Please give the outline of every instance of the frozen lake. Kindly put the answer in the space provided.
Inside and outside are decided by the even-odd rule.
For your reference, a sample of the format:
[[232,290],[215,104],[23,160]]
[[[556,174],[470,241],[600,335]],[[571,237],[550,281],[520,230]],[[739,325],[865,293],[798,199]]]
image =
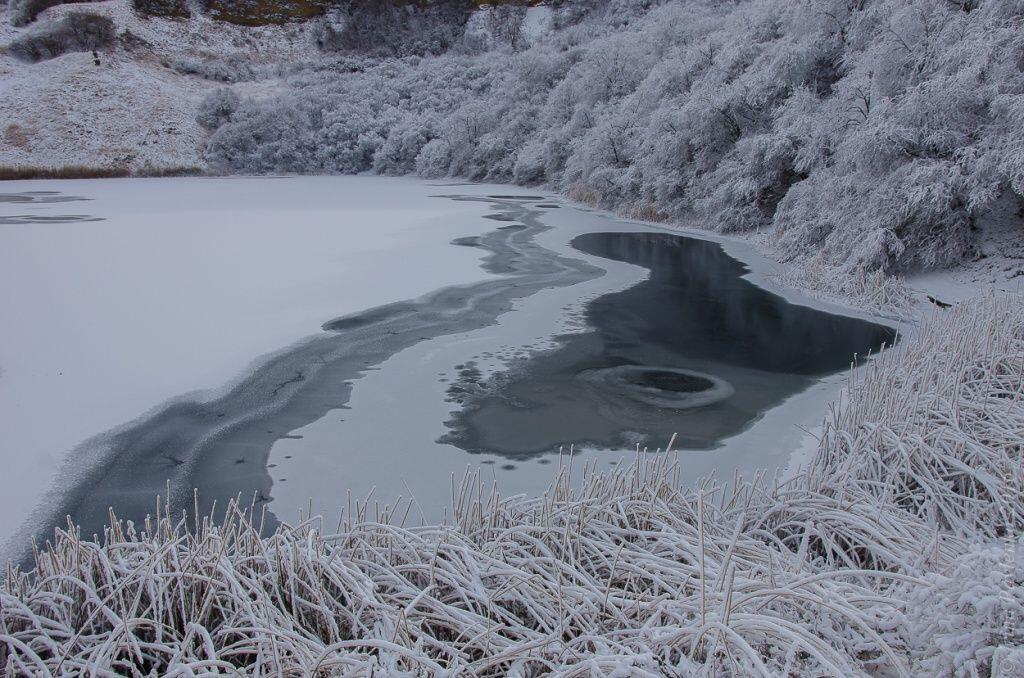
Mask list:
[[638,444],[658,448],[675,432],[689,477],[784,467],[822,416],[850,360],[893,340],[892,329],[766,287],[767,262],[741,246],[700,240],[568,205],[554,196],[518,188],[371,177],[263,178],[8,182],[0,186],[0,445],[6,490],[0,499],[0,539],[46,533],[67,512],[91,531],[102,525],[109,505],[128,518],[142,518],[168,483],[179,506],[191,505],[191,487],[199,487],[204,506],[242,493],[289,521],[308,509],[334,516],[352,497],[387,504],[412,499],[417,519],[443,519],[453,476],[479,466],[508,494],[542,492],[562,446],[577,445],[580,458],[613,464]]

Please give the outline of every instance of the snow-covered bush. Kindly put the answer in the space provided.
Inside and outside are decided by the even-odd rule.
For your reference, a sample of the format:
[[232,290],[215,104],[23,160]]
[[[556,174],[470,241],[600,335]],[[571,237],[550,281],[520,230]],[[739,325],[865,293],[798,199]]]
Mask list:
[[524,41],[524,27],[528,6],[527,0],[512,0],[504,2],[492,4],[486,11],[488,32],[492,38],[501,44],[506,45],[514,52],[519,50]]
[[[1020,0],[978,0],[967,3],[914,0],[701,1],[567,0],[551,5],[553,29],[513,54],[507,44],[468,45],[468,35],[450,52],[417,60],[364,60],[356,72],[312,66],[288,79],[289,89],[279,97],[245,106],[246,114],[225,124],[257,134],[256,117],[271,126],[260,137],[277,146],[274,109],[339,110],[353,101],[384,121],[374,131],[383,138],[369,166],[382,173],[415,172],[537,184],[585,192],[601,205],[628,213],[701,221],[710,229],[771,232],[784,255],[794,259],[817,257],[822,264],[845,269],[902,272],[943,266],[977,254],[978,235],[996,201],[1024,196],[1024,6]],[[377,23],[340,20],[335,34],[348,36],[337,45],[362,53],[396,54],[434,33],[409,19],[415,39],[387,27],[397,2],[373,7]],[[222,170],[255,171],[248,159],[262,153],[243,134],[224,133],[209,148]],[[322,153],[288,161],[292,171],[342,171],[339,166],[324,166]],[[320,146],[324,115],[304,116],[301,136]],[[352,2],[352,11],[371,11],[367,4]],[[222,148],[237,140],[247,150]]]
[[223,59],[206,59],[202,60],[182,59],[173,63],[172,68],[179,73],[187,75],[195,75],[208,80],[229,83],[249,81],[254,79],[257,74],[257,70],[249,59],[242,57],[228,57]]
[[131,4],[134,10],[139,14],[145,16],[156,16],[186,19],[191,16],[191,11],[188,0],[131,0]]
[[[417,169],[417,160],[426,145],[435,140],[438,136],[441,123],[431,118],[412,115],[406,115],[391,127],[384,142],[374,158],[373,169],[380,174],[401,175],[415,172],[426,176],[432,173]],[[445,159],[443,166],[447,168],[449,162]]]
[[238,107],[240,100],[237,94],[229,88],[221,88],[204,98],[199,107],[195,120],[203,127],[210,130],[216,129],[222,125],[224,121],[230,118]]
[[107,17],[87,12],[75,12],[69,13],[60,19],[40,26],[14,40],[8,48],[9,53],[19,59],[32,62],[55,58],[68,52],[92,51],[104,48],[112,43],[115,37],[115,28],[113,22]]
[[[907,634],[909,644],[915,648],[915,667],[920,675],[939,676],[959,676],[992,675],[993,661],[999,648],[1024,647],[1024,546],[1024,542],[986,543],[972,545],[967,553],[957,558],[949,572],[928,574],[923,584],[911,587],[907,594]],[[1004,676],[1019,675],[1006,672]]]
[[440,54],[451,48],[460,40],[464,26],[475,6],[472,0],[436,0],[422,3],[405,0],[344,0],[333,5],[319,42],[321,48],[328,51],[342,51],[381,56],[399,56],[417,54]]
[[[450,149],[444,166],[431,172],[447,174],[456,149],[450,144],[485,133],[483,115],[470,114],[471,106],[463,110],[463,103],[472,99],[470,92],[487,92],[492,82],[491,70],[470,57],[450,56],[439,62],[413,57],[362,62],[357,66],[350,60],[331,61],[320,69],[301,72],[289,78],[294,90],[274,98],[241,102],[230,120],[211,137],[207,155],[211,165],[218,169],[254,172],[360,172],[375,167],[377,171],[392,173],[407,171],[416,163],[414,152],[420,153],[436,138],[444,137]],[[393,129],[398,137],[385,147]],[[377,158],[380,149],[388,154]]]
[[11,0],[9,4],[9,10],[12,24],[16,26],[23,26],[35,20],[38,15],[49,8],[64,4],[72,4],[78,2],[86,2],[90,0]]

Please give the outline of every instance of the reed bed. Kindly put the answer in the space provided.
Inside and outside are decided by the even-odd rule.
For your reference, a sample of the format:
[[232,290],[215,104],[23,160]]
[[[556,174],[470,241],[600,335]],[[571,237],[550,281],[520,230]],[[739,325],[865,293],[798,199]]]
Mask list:
[[[799,289],[812,296],[827,299],[839,299],[866,309],[889,314],[904,315],[914,307],[916,301],[911,290],[900,276],[886,273],[880,270],[868,271],[862,268],[847,270],[828,265],[819,257],[813,257],[806,261],[792,263],[780,273],[771,277],[782,287]],[[778,244],[761,237],[762,244],[776,249]]]
[[[812,464],[785,482],[763,473],[683,487],[678,478],[680,458],[668,451],[637,452],[633,461],[603,474],[565,458],[548,492],[538,498],[508,497],[470,471],[453,484],[451,520],[446,525],[407,526],[411,503],[389,508],[356,503],[335,526],[314,517],[263,538],[253,506],[234,501],[221,521],[161,504],[143,526],[112,519],[102,539],[88,540],[71,524],[37,552],[33,572],[10,569],[0,591],[0,664],[12,675],[220,675],[637,676],[914,675],[924,666],[940,671],[989,670],[999,645],[1015,642],[998,607],[973,608],[958,589],[987,544],[1013,538],[1022,521],[1019,480],[1024,423],[1024,316],[1019,299],[992,299],[941,313],[899,346],[853,372],[846,397],[834,407]],[[960,600],[957,619],[978,625],[968,640],[927,630],[942,614],[920,615],[928,600]]]

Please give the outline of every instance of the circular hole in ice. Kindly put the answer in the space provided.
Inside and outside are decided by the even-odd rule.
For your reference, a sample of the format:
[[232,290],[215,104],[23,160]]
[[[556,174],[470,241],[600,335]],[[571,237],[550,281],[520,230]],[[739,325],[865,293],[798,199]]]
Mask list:
[[733,387],[726,381],[713,375],[678,368],[632,365],[584,371],[579,377],[597,386],[614,390],[618,394],[652,406],[669,409],[688,409],[705,406],[725,400],[734,393]]

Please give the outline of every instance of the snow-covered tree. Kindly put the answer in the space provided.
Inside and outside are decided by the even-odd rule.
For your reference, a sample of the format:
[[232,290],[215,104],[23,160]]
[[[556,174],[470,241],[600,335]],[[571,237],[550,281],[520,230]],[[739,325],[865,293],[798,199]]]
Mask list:
[[[664,219],[699,219],[710,228],[772,232],[783,254],[856,270],[904,271],[943,266],[977,254],[978,236],[995,205],[1024,202],[1024,0],[738,0],[729,4],[694,0],[565,0],[551,4],[553,29],[515,53],[507,44],[476,44],[450,34],[427,58],[352,58],[297,69],[281,96],[241,104],[212,139],[208,155],[217,167],[241,170],[412,172],[547,185],[625,212]],[[364,51],[390,54],[397,34],[369,31],[375,36]],[[421,25],[416,35],[435,35]],[[448,23],[462,28],[463,17]]]

